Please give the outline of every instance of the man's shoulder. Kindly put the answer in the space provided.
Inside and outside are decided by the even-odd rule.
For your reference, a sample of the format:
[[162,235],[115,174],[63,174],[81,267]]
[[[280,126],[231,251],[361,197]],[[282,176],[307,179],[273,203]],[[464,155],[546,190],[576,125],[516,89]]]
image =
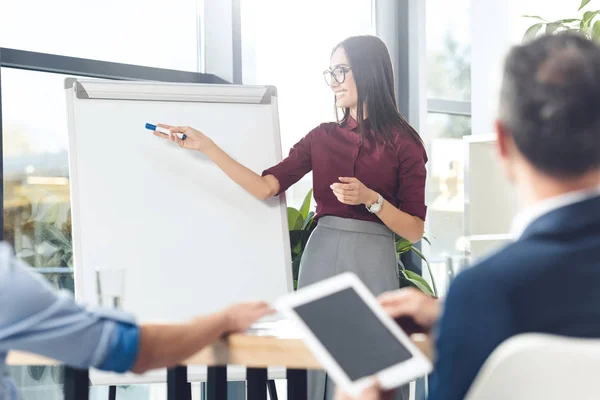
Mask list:
[[535,250],[535,245],[528,240],[524,241],[511,242],[504,247],[489,255],[469,267],[458,275],[453,284],[456,289],[465,290],[470,292],[477,291],[484,295],[501,291],[506,292],[510,291],[512,286],[517,285],[525,279],[524,275],[534,273],[535,269],[525,267],[535,265],[540,266],[545,263],[544,256]]
[[523,265],[539,264],[544,262],[544,254],[540,254],[540,252],[535,250],[540,246],[534,240],[520,240],[519,241],[511,242],[503,247],[478,261],[465,271],[464,275],[472,279],[483,279],[489,276],[497,276],[495,275],[507,276],[523,272]]

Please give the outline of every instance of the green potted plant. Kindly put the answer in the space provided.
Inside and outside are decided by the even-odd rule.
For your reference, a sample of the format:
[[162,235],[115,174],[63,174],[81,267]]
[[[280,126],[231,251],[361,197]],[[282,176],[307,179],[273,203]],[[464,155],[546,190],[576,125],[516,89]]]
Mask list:
[[314,212],[310,210],[312,201],[313,190],[312,189],[307,193],[299,210],[289,206],[287,210],[292,258],[292,262],[294,285],[295,290],[297,285],[300,262],[303,253],[307,242],[312,232],[316,226],[314,219]]
[[[434,281],[429,262],[420,250],[407,240],[397,235],[396,236],[396,250],[400,281],[398,287],[412,286],[417,288],[426,293],[437,297],[437,289]],[[311,190],[307,193],[299,210],[289,206],[287,211],[290,236],[294,285],[295,290],[297,285],[300,262],[303,253],[307,242],[312,232],[316,226],[314,219],[314,213],[311,209],[313,191]],[[428,282],[419,275],[405,268],[400,256],[409,251],[411,251],[424,261],[427,267],[429,274],[432,278],[432,289]],[[422,238],[429,243],[428,238]]]
[[[538,21],[527,29],[522,40],[526,41],[534,38],[541,34],[552,34],[565,31],[572,31],[579,32],[592,40],[600,41],[600,20],[597,19],[600,14],[600,10],[589,10],[584,12],[579,18],[571,18],[552,21],[547,20],[539,16],[527,15],[523,17],[534,19]],[[587,7],[591,0],[581,0],[578,12],[580,12]]]
[[[409,241],[397,235],[396,236],[396,250],[400,281],[400,287],[410,286],[415,287],[427,294],[437,297],[438,293],[434,278],[432,273],[430,264],[422,252]],[[432,287],[429,284],[424,278],[416,273],[405,268],[405,267],[401,260],[401,254],[411,251],[424,261],[431,279]],[[428,243],[431,244],[428,238],[424,236],[422,239]]]

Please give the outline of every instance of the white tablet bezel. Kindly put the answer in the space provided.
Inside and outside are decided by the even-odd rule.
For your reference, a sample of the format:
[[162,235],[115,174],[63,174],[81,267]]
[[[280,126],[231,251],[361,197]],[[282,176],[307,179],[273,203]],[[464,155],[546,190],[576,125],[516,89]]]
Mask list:
[[284,296],[275,303],[275,308],[292,321],[302,333],[302,339],[334,381],[338,385],[347,393],[356,397],[370,384],[371,376],[352,381],[338,363],[293,309],[299,305],[306,304],[348,288],[353,288],[358,295],[375,315],[402,344],[409,351],[412,356],[409,360],[396,364],[380,371],[373,376],[379,381],[381,389],[387,390],[395,388],[427,374],[432,371],[432,363],[412,342],[391,317],[387,315],[374,296],[354,273],[344,273],[303,288],[295,292]]

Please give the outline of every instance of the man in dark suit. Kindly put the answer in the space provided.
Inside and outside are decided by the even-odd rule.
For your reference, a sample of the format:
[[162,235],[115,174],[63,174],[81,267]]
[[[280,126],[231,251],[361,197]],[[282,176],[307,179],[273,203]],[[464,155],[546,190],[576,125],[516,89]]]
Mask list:
[[[452,284],[445,301],[439,301],[414,290],[403,290],[382,295],[380,302],[393,317],[408,316],[437,334],[437,357],[429,399],[463,399],[482,365],[497,346],[514,335],[531,332],[590,338],[600,338],[600,48],[591,41],[575,34],[561,34],[544,37],[513,49],[506,60],[498,121],[496,125],[498,151],[507,176],[515,183],[526,206],[513,223],[514,242],[460,274]],[[380,392],[372,387],[362,398],[380,398]],[[495,206],[489,203],[490,213]]]

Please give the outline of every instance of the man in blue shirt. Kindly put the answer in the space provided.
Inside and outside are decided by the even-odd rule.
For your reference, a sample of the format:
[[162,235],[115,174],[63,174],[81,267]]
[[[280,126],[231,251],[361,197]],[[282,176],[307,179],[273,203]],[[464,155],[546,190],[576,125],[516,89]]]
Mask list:
[[[507,58],[500,104],[500,115],[496,125],[498,152],[507,176],[516,186],[527,206],[513,221],[514,242],[459,275],[451,286],[444,304],[415,290],[403,290],[382,295],[380,301],[391,316],[408,316],[427,329],[436,328],[437,337],[436,362],[430,390],[430,399],[463,400],[486,358],[505,340],[521,333],[534,332],[588,338],[600,338],[600,47],[586,38],[570,32],[544,37],[513,49]],[[362,398],[376,399],[384,396],[373,386]],[[508,385],[506,398],[510,398]]]
[[244,331],[254,322],[272,311],[265,303],[252,303],[236,305],[211,315],[196,318],[181,324],[138,324],[127,314],[116,310],[106,309],[91,310],[83,308],[76,303],[70,293],[56,293],[45,280],[15,258],[10,247],[3,242],[0,246],[0,399],[9,400],[19,398],[8,376],[5,363],[7,353],[11,350],[19,350],[43,355],[63,362],[71,366],[83,368],[93,367],[102,370],[118,372],[132,371],[139,374],[151,369],[175,366],[226,333]]

